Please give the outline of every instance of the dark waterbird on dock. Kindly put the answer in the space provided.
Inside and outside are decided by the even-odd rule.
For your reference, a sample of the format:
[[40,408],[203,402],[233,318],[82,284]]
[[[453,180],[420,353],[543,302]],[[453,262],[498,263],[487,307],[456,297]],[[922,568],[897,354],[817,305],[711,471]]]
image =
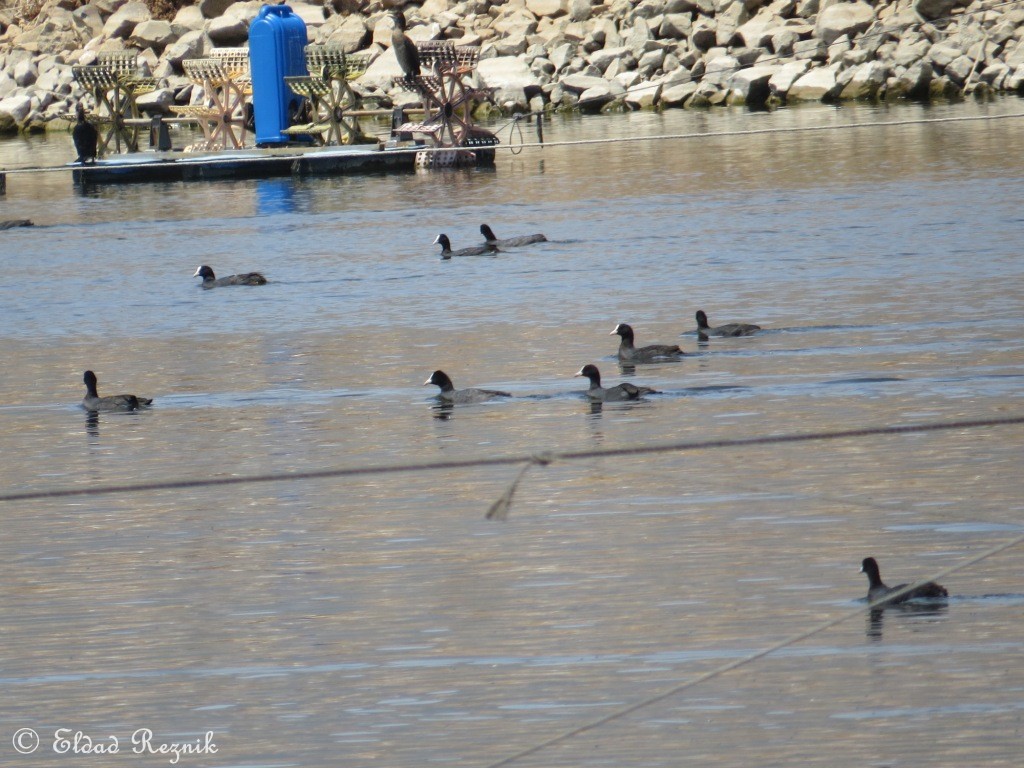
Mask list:
[[634,363],[644,363],[678,359],[685,355],[678,345],[665,345],[657,344],[638,348],[634,346],[634,331],[630,325],[620,323],[608,335],[619,335],[621,340],[618,352],[618,358],[621,362]]
[[609,388],[601,386],[601,375],[597,367],[592,364],[586,364],[574,375],[589,378],[590,386],[586,394],[592,401],[627,401],[636,400],[648,394],[657,394],[657,390],[644,386],[638,386],[625,382]]
[[[908,584],[901,584],[894,587],[889,587],[881,580],[879,567],[874,557],[869,557],[862,560],[861,572],[866,574],[869,581],[869,587],[867,598],[870,602],[875,602],[883,599],[888,595],[902,590]],[[929,582],[916,587],[902,596],[885,602],[889,604],[900,604],[911,600],[923,598],[930,599],[942,599],[948,597],[948,591],[940,585],[933,582]]]
[[454,256],[470,256],[481,255],[498,252],[498,248],[492,244],[486,244],[478,246],[472,246],[453,251],[448,236],[442,233],[436,237],[434,244],[441,244],[441,256],[442,260],[447,260]]
[[201,287],[205,289],[235,285],[263,285],[267,283],[266,278],[260,273],[256,272],[236,274],[217,279],[211,267],[204,265],[198,268],[193,277],[202,277],[202,282]]
[[453,383],[447,374],[440,370],[436,370],[424,384],[425,386],[433,384],[440,388],[440,392],[437,397],[445,403],[462,404],[472,404],[485,402],[492,399],[502,397],[511,397],[511,394],[503,391],[470,388],[459,390],[455,389]]
[[421,66],[418,52],[415,43],[405,34],[406,22],[402,9],[394,9],[391,13],[392,21],[394,26],[391,37],[391,42],[397,61],[406,81],[410,81],[419,76],[421,71]]
[[93,371],[87,370],[84,374],[84,382],[87,388],[87,393],[82,402],[83,407],[89,411],[132,411],[151,404],[153,399],[139,397],[133,394],[124,394],[100,397],[97,390],[97,377]]
[[703,310],[696,311],[697,330],[698,336],[701,340],[707,340],[709,336],[728,337],[736,337],[750,335],[760,330],[760,326],[752,324],[740,323],[730,323],[710,328],[707,316]]
[[89,164],[96,163],[98,140],[98,132],[95,126],[87,120],[84,105],[79,103],[76,109],[77,120],[72,132],[73,141],[77,155],[74,163]]
[[518,247],[541,242],[547,242],[546,236],[539,233],[530,235],[526,235],[503,239],[498,239],[494,234],[491,228],[486,224],[480,224],[480,232],[484,237],[487,244],[502,248],[509,248]]

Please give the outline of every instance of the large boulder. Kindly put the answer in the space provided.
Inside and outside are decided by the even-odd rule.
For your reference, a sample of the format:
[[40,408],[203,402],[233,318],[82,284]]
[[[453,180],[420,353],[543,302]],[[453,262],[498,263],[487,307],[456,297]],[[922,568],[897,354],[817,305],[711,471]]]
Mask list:
[[537,77],[531,72],[529,67],[524,59],[517,57],[496,57],[480,61],[476,70],[476,74],[482,87],[493,89],[520,89],[526,91],[539,91],[541,84]]
[[753,106],[763,105],[767,100],[771,92],[769,85],[770,80],[778,71],[781,67],[773,65],[759,65],[740,70],[731,76],[726,83],[730,92],[729,99],[731,104],[745,104]]
[[914,8],[921,17],[927,20],[934,20],[948,16],[953,9],[959,6],[964,6],[969,5],[970,0],[914,0]]
[[0,101],[0,132],[10,132],[20,127],[28,118],[32,109],[32,100],[26,93],[9,96]]
[[598,88],[607,84],[605,78],[580,74],[572,74],[562,79],[561,84],[565,90],[571,92],[579,94],[584,92],[592,88]]
[[135,0],[122,6],[108,18],[103,27],[102,34],[108,38],[127,38],[137,25],[151,19],[151,14],[146,4]]
[[243,45],[248,39],[249,23],[246,19],[227,14],[211,20],[206,33],[216,46],[223,47],[229,47]]
[[829,6],[819,14],[815,28],[815,35],[827,45],[829,45],[844,34],[852,38],[869,27],[874,18],[874,9],[865,2],[858,0],[854,2],[840,2]]
[[347,53],[354,53],[363,49],[370,42],[370,33],[362,17],[358,15],[350,15],[346,16],[336,15],[329,19],[318,31],[318,39],[322,42],[340,46]]
[[569,9],[569,4],[568,0],[526,0],[525,4],[527,9],[537,17],[555,17],[565,15]]
[[837,85],[835,72],[829,68],[820,67],[811,70],[795,81],[787,91],[787,101],[822,101],[832,98]]
[[163,59],[175,67],[180,73],[182,61],[186,59],[202,58],[214,45],[208,36],[203,31],[193,31],[185,34],[164,50]]
[[783,97],[783,99],[795,82],[804,76],[804,75],[811,66],[811,62],[805,59],[798,61],[788,61],[781,66],[768,82],[768,86],[775,95]]
[[869,61],[855,68],[851,78],[841,91],[840,98],[848,100],[873,99],[889,77],[889,68],[880,61]]
[[176,38],[171,26],[167,21],[159,20],[148,20],[137,25],[129,38],[129,44],[140,49],[152,48],[158,54],[163,51],[166,46]]

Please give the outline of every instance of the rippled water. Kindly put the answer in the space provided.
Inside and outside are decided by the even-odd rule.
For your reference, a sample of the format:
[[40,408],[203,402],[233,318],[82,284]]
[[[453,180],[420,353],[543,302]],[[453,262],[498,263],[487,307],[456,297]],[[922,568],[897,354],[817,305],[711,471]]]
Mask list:
[[[500,157],[494,169],[347,178],[143,185],[74,191],[67,174],[10,175],[0,218],[31,217],[38,227],[0,232],[1,476],[4,492],[408,463],[1018,415],[1024,410],[1024,261],[1021,256],[1024,143],[1020,118],[604,145],[554,146]],[[131,762],[131,732],[149,727],[159,742],[193,741],[212,730],[218,753],[181,758],[191,766],[487,765],[636,703],[854,608],[867,589],[859,560],[873,554],[890,584],[930,575],[1024,532],[1019,426],[561,462],[527,472],[504,524],[482,519],[519,470],[508,466],[0,503],[0,754],[8,765],[59,766],[74,758],[53,752],[56,729],[121,739],[121,755],[89,758],[97,766]],[[1018,764],[1024,703],[1024,595],[1019,548],[947,577],[950,604],[864,616],[515,762],[525,766],[990,766]],[[558,121],[545,128],[550,141],[1019,113],[1024,101],[983,104],[631,115]],[[543,231],[552,242],[491,257],[440,261],[432,239],[443,230],[457,247],[478,242],[481,221],[503,236]],[[572,373],[593,361],[611,384],[624,378],[661,390],[643,402],[592,409]],[[633,323],[639,343],[681,343],[688,359],[623,371],[614,358],[616,322]],[[510,390],[511,401],[439,411],[423,381],[441,367],[460,385]],[[151,411],[88,417],[79,407],[84,369],[97,371],[102,394],[131,391],[157,399]],[[71,142],[58,138],[0,142],[0,167],[65,162]],[[717,322],[759,322],[762,335],[697,344],[692,314],[701,307]],[[202,292],[191,275],[204,262],[222,274],[261,269],[269,285]],[[28,726],[42,734],[39,752],[19,757],[11,735]]]

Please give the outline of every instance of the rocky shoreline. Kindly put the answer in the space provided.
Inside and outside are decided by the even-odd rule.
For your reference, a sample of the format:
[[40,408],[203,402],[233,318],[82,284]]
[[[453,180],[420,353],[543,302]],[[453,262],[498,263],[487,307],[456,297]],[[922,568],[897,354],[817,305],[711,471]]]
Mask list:
[[[611,0],[603,4],[582,0],[429,0],[403,5],[413,41],[444,40],[481,47],[476,82],[492,96],[480,112],[694,108],[727,105],[757,106],[812,101],[958,98],[1001,92],[1024,92],[1024,5],[994,0],[879,0]],[[212,48],[246,46],[248,27],[264,3],[205,0],[181,8],[170,18],[159,18],[147,3],[130,0],[23,0],[0,11],[0,134],[69,129],[66,119],[84,93],[72,75],[72,66],[93,63],[101,51],[136,50],[142,76],[158,78],[160,87],[138,99],[146,114],[167,114],[171,106],[197,103],[202,91],[183,75],[182,60],[204,57]],[[390,46],[390,3],[326,0],[288,4],[305,22],[311,43],[332,43],[368,57],[368,71],[354,84],[359,95],[384,108],[410,99],[411,95],[392,85],[400,71]]]

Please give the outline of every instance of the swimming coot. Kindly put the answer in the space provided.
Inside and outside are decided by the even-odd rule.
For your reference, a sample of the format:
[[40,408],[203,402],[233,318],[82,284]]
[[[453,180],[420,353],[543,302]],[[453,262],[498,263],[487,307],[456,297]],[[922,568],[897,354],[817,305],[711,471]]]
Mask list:
[[730,337],[736,337],[750,335],[762,329],[757,325],[741,323],[731,323],[713,327],[709,326],[708,319],[703,310],[696,311],[696,319],[698,327],[698,337],[705,341],[709,336]]
[[20,227],[30,227],[35,225],[31,219],[11,219],[9,220],[0,220],[0,230],[10,229]]
[[96,163],[98,140],[98,129],[87,120],[84,105],[79,103],[76,108],[77,121],[72,131],[72,136],[77,155],[74,162],[84,164]]
[[446,403],[463,404],[481,403],[499,397],[512,397],[510,393],[500,391],[471,388],[460,390],[456,390],[449,376],[440,370],[436,370],[423,385],[434,385],[440,387],[439,399]]
[[597,367],[592,364],[586,364],[574,375],[586,377],[590,380],[590,387],[586,393],[591,400],[598,401],[625,401],[636,400],[648,394],[657,394],[656,390],[643,386],[638,386],[625,382],[609,388],[601,387],[601,375]]
[[455,256],[472,256],[497,253],[499,249],[494,245],[489,243],[484,245],[467,247],[454,251],[451,248],[451,244],[447,235],[442,233],[438,235],[433,244],[441,244],[441,256],[442,260],[447,260]]
[[202,278],[201,288],[208,289],[218,287],[236,285],[263,285],[267,283],[266,278],[258,272],[244,273],[237,274],[217,279],[211,267],[204,265],[198,268],[193,277],[197,276]]
[[639,348],[634,347],[634,332],[631,326],[627,324],[618,324],[609,335],[619,335],[621,340],[618,352],[618,359],[623,362],[634,363],[640,363],[653,362],[681,358],[684,354],[678,345],[650,345]]
[[142,407],[149,406],[152,402],[152,398],[144,398],[131,394],[124,394],[102,397],[98,396],[97,385],[97,378],[93,371],[87,370],[84,374],[84,382],[87,388],[87,393],[82,402],[83,407],[90,411],[109,411],[118,410],[127,411],[136,410]]
[[487,224],[480,224],[480,232],[484,236],[486,243],[501,248],[510,248],[528,245],[540,242],[547,242],[545,235],[539,233],[530,235],[526,235],[503,239],[498,239]]
[[[888,595],[904,588],[908,584],[903,584],[892,587],[885,585],[880,576],[879,566],[873,557],[869,557],[862,560],[861,572],[867,575],[869,582],[869,589],[867,597],[870,602],[875,602],[883,599]],[[887,602],[891,604],[900,604],[916,598],[948,598],[948,591],[943,587],[933,582],[929,582],[915,588],[906,594]]]

